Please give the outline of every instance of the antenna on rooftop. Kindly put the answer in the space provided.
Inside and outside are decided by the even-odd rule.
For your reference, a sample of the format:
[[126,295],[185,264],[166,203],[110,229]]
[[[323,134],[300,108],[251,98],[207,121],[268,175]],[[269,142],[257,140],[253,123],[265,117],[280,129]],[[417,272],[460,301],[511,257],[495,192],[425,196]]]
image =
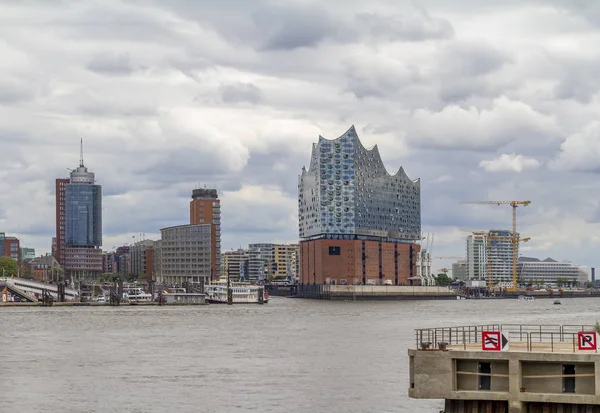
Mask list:
[[83,140],[81,137],[80,146],[80,167],[84,167],[83,152]]

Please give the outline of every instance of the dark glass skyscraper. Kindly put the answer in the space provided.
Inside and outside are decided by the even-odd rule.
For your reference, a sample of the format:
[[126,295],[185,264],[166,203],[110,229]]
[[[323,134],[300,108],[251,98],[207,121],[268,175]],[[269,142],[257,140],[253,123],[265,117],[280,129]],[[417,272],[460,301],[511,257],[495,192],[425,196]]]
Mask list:
[[95,175],[84,166],[82,152],[79,167],[71,171],[69,180],[64,185],[64,202],[58,198],[60,194],[57,189],[57,208],[64,209],[64,215],[60,214],[57,230],[62,228],[64,221],[64,251],[61,263],[64,267],[67,278],[71,280],[95,279],[102,271],[102,252],[99,248],[102,244],[102,187],[95,183]]
[[93,184],[71,183],[66,186],[66,244],[71,246],[94,247],[98,247],[102,245],[102,220],[101,209],[102,199],[101,186]]

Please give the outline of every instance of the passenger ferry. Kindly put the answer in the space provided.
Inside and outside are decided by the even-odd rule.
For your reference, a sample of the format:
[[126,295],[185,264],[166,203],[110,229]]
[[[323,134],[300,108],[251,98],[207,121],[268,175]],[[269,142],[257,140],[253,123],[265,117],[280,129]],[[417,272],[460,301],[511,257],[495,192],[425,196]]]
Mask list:
[[[246,303],[259,303],[259,290],[263,290],[263,302],[268,303],[268,294],[264,287],[260,286],[243,283],[231,283],[230,289],[231,287],[233,298],[233,304]],[[227,287],[226,277],[221,276],[215,284],[210,284],[205,286],[206,301],[213,303],[227,303]]]
[[138,287],[126,287],[123,292],[123,300],[127,300],[131,303],[148,302],[152,301],[152,295],[143,291],[143,289]]

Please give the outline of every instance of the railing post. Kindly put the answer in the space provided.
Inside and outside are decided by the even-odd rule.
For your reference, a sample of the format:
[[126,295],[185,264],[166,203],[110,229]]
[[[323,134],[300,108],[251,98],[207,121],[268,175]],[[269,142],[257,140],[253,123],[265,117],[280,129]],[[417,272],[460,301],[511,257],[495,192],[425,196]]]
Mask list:
[[463,330],[463,349],[466,350],[466,346],[465,333],[464,328]]

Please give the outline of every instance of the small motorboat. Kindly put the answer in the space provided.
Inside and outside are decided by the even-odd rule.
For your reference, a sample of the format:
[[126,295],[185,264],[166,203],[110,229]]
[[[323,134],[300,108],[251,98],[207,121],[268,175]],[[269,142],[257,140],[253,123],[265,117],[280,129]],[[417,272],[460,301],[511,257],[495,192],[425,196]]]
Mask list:
[[555,300],[553,304],[556,305],[561,305],[561,304],[560,300]]

